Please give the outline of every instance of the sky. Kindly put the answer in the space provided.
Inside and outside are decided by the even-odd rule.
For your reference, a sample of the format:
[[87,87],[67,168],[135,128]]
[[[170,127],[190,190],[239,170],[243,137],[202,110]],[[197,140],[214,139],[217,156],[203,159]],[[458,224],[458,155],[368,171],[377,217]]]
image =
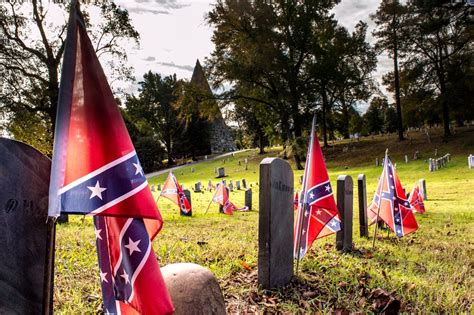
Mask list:
[[[135,76],[139,82],[144,73],[150,70],[165,75],[176,73],[178,78],[190,79],[197,58],[202,62],[205,58],[210,56],[214,46],[211,40],[213,29],[205,22],[205,16],[212,8],[215,1],[205,0],[117,0],[116,3],[128,10],[133,24],[141,36],[140,48],[133,47],[128,54],[129,62],[135,69]],[[374,23],[370,20],[369,15],[375,12],[381,0],[342,0],[340,4],[335,7],[334,13],[340,23],[351,31],[360,19],[369,24],[368,42],[373,42],[374,40],[370,33],[373,29]],[[391,61],[387,56],[380,56],[377,71],[373,76],[380,82],[382,75],[390,71],[392,66]],[[136,91],[137,85],[128,84],[124,89],[129,92]],[[367,105],[363,105],[359,109],[364,112]]]

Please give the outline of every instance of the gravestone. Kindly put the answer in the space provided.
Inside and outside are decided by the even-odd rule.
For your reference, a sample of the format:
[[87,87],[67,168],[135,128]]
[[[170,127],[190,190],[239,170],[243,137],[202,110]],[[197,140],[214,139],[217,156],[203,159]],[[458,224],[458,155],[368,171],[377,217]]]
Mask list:
[[209,180],[207,188],[210,192],[211,191],[213,186],[212,184],[212,180]]
[[219,175],[215,178],[217,178],[225,177],[225,169],[222,167],[221,167],[217,169],[217,173]]
[[230,191],[233,191],[233,183],[231,179],[229,182],[229,186],[228,187]]
[[191,172],[194,173],[195,171],[195,169],[193,168],[191,168]]
[[246,157],[244,160],[245,164],[248,164],[248,159]]
[[471,153],[468,157],[468,167],[469,169],[474,168],[474,157]]
[[151,191],[154,192],[155,192],[155,185],[151,185]]
[[436,147],[435,149],[434,154],[435,158],[438,154],[438,151]]
[[44,155],[30,146],[20,142],[0,137],[0,268],[0,314],[52,314],[53,304],[53,291],[55,226],[53,220],[48,219],[48,202],[51,161]]
[[157,191],[161,191],[161,184],[157,184]]
[[344,252],[348,252],[352,250],[352,238],[353,206],[353,182],[351,176],[345,175],[339,175],[337,181],[337,204],[338,208],[341,218],[341,230],[336,233],[336,248]]
[[433,159],[429,158],[428,162],[429,170],[430,172],[434,171],[434,168]]
[[260,164],[260,182],[261,184],[259,198],[259,241],[258,264],[258,284],[265,289],[269,289],[283,286],[289,283],[293,275],[293,201],[294,181],[293,172],[289,164],[284,160],[277,158],[265,158]]
[[[220,213],[224,213],[224,211],[223,206],[219,204],[219,211]],[[230,199],[230,193],[229,188],[225,187],[225,189],[227,193],[228,198]],[[222,184],[225,186],[225,183]]]
[[368,230],[367,207],[367,203],[366,182],[366,178],[364,174],[360,174],[358,177],[358,190],[359,212],[359,219],[360,233],[360,237],[368,237]]
[[242,186],[245,190],[247,188],[247,184],[245,179],[242,179]]
[[241,161],[238,161],[238,166],[241,166]]
[[379,165],[379,160],[377,157],[375,163],[376,167],[380,166]]
[[191,193],[190,191],[186,189],[187,190],[183,190],[183,192],[187,199],[190,205],[190,211],[187,213],[184,212],[180,210],[180,215],[183,216],[192,216],[192,206]]
[[236,180],[235,185],[236,185],[236,189],[238,190],[242,190],[241,189],[240,181]]
[[250,188],[245,191],[245,206],[249,208],[248,209],[250,212],[252,209],[252,192],[251,188]]
[[408,163],[408,156],[406,155],[404,156],[405,160],[405,163]]
[[174,315],[203,314],[225,314],[226,312],[223,294],[215,277],[210,270],[196,264],[188,263],[178,263],[174,264],[170,264],[160,269],[175,309]]
[[299,184],[302,184],[303,182],[303,176],[302,174],[299,178]]
[[206,156],[205,154],[205,160],[209,159],[208,158],[207,154]]
[[423,200],[428,200],[427,195],[426,184],[426,180],[424,179],[420,179],[419,182],[420,192],[423,198]]
[[248,164],[245,165],[245,170],[248,170]]
[[199,183],[195,183],[195,187],[194,191],[197,192],[201,192],[201,182],[197,182]]

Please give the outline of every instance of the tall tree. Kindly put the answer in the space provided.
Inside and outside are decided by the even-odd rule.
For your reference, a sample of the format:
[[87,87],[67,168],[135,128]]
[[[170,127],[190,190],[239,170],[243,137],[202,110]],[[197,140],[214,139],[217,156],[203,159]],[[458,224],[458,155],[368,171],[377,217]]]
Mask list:
[[402,114],[400,94],[399,71],[399,60],[401,48],[404,42],[404,22],[407,11],[406,7],[397,0],[382,0],[375,14],[370,17],[375,21],[377,27],[373,33],[373,34],[377,39],[376,47],[379,52],[386,51],[393,60],[394,72],[395,97],[398,122],[397,121],[398,137],[400,141],[404,140],[403,131]]
[[143,75],[143,81],[139,82],[140,85],[138,97],[131,96],[127,98],[126,109],[130,116],[138,120],[143,120],[152,128],[154,133],[163,143],[166,149],[168,161],[168,165],[174,164],[173,157],[173,147],[178,141],[183,126],[180,123],[178,119],[178,112],[176,108],[176,103],[179,97],[179,85],[181,84],[177,79],[175,75],[163,77],[159,74],[149,71]]
[[[0,79],[2,83],[2,91],[0,91],[0,109],[10,121],[20,120],[16,113],[29,112],[42,126],[48,130],[48,134],[51,139],[54,128],[59,85],[60,67],[64,50],[69,5],[55,3],[48,1],[45,8],[42,1],[34,0],[30,3],[7,0],[0,3],[0,33],[2,41],[0,48]],[[96,50],[99,56],[107,55],[112,57],[114,61],[109,65],[115,69],[115,75],[122,77],[130,77],[130,68],[125,67],[126,54],[121,45],[124,40],[130,40],[138,44],[139,35],[130,23],[128,12],[112,2],[107,2],[99,6],[101,19],[97,25],[91,25],[87,14],[85,18],[86,22],[91,30],[92,40],[96,45]],[[48,13],[59,9],[63,12],[64,20],[57,20],[57,14]],[[14,128],[21,128],[22,124],[10,125],[10,130],[17,136],[21,135]]]
[[[426,83],[431,85],[432,90],[437,94],[440,101],[444,128],[444,133],[446,137],[451,135],[450,126],[450,108],[456,107],[455,86],[456,76],[449,76],[457,72],[466,74],[465,78],[469,78],[469,71],[472,75],[473,50],[472,45],[472,25],[469,19],[470,8],[466,6],[454,6],[446,5],[442,1],[434,0],[428,1],[416,0],[410,2],[409,7],[410,17],[408,21],[407,43],[406,51],[410,54],[406,64],[417,64],[421,65]],[[472,105],[472,95],[467,101]]]

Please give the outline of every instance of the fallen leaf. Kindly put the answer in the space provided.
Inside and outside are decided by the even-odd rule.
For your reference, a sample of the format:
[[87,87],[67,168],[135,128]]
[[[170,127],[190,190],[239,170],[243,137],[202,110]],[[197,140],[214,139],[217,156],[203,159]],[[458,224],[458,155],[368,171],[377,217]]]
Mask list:
[[244,261],[240,261],[240,264],[246,269],[250,271],[252,271],[252,268]]
[[305,292],[301,295],[305,298],[312,298],[317,296],[318,295],[317,292],[313,291],[308,291],[306,292]]
[[342,281],[337,285],[342,288],[349,286],[348,285],[350,284],[344,281]]

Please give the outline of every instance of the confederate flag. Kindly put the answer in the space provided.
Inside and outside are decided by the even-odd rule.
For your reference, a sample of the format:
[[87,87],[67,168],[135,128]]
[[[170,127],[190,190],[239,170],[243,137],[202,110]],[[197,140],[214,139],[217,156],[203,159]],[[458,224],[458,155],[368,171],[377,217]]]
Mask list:
[[418,184],[416,184],[413,189],[410,195],[408,200],[413,209],[419,213],[423,213],[425,212],[424,201],[422,196],[420,192]]
[[169,172],[168,176],[164,184],[163,183],[163,188],[160,196],[167,198],[180,207],[180,209],[183,213],[187,213],[191,210],[191,206],[184,193],[181,186],[176,178],[172,172]]

